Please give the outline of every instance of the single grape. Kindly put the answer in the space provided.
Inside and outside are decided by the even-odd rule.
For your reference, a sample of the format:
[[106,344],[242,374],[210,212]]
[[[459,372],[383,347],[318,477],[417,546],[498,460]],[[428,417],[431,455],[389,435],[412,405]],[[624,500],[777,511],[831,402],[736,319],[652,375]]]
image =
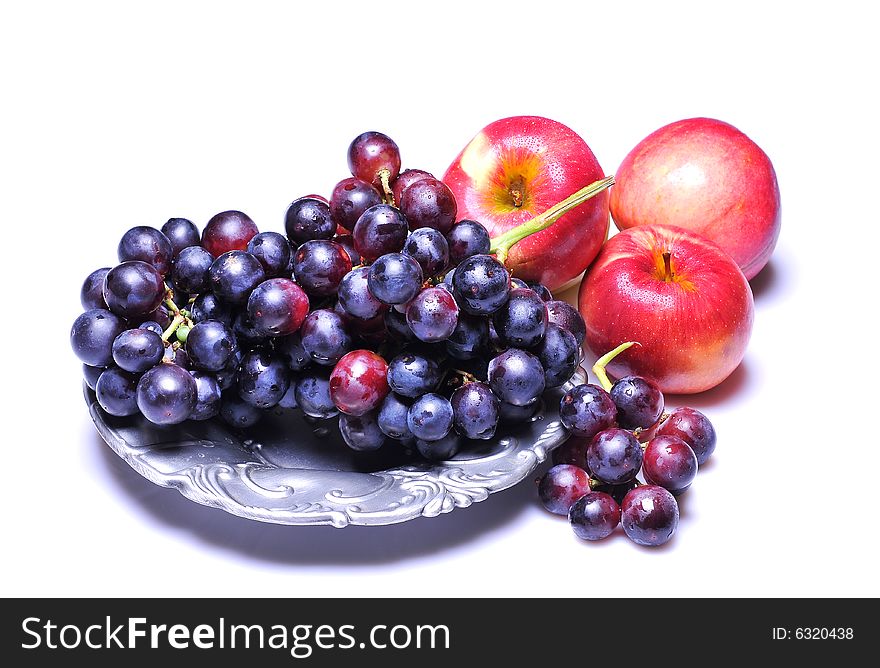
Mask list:
[[172,249],[172,258],[175,260],[183,249],[192,246],[198,246],[200,243],[200,237],[198,229],[194,223],[187,219],[183,218],[171,218],[162,226],[161,231],[170,242]]
[[222,392],[224,392],[237,385],[239,373],[239,369],[243,354],[239,348],[235,348],[230,360],[224,368],[214,373]]
[[368,286],[372,294],[383,303],[391,305],[405,304],[415,297],[421,287],[423,279],[420,267],[416,261],[405,255],[398,253],[391,253],[379,257],[370,267],[368,278]]
[[515,277],[511,277],[510,282],[510,289],[519,288],[529,290],[531,290],[526,282],[521,279]]
[[354,238],[352,234],[343,234],[334,236],[332,240],[342,246],[349,256],[353,267],[359,265],[363,264],[363,259],[357,251],[355,247]]
[[544,391],[545,387],[544,372],[537,357],[523,350],[511,348],[491,360],[488,367],[488,376],[489,384],[496,396],[502,401],[521,406],[527,405],[535,401]]
[[396,178],[400,172],[401,160],[398,146],[391,138],[381,132],[371,131],[361,134],[352,141],[348,150],[348,166],[353,176],[376,185],[381,183],[380,173],[384,170],[387,174],[386,178],[390,181]]
[[302,197],[293,201],[288,207],[285,218],[285,229],[287,237],[293,246],[298,246],[308,241],[320,239],[330,240],[334,237],[337,227],[331,216],[329,204],[313,197]]
[[358,416],[377,409],[389,392],[387,377],[388,366],[382,357],[370,350],[355,350],[344,355],[337,363],[330,376],[330,395],[333,402],[340,411],[349,415]]
[[427,178],[434,178],[433,174],[419,169],[406,169],[401,172],[396,179],[393,180],[391,184],[395,202],[400,203],[404,190],[417,181]]
[[411,233],[404,244],[402,252],[416,260],[420,265],[424,277],[432,277],[437,275],[445,269],[449,261],[449,252],[447,240],[440,232],[432,228],[420,228]]
[[239,211],[232,210],[218,213],[209,220],[202,233],[201,244],[215,259],[230,251],[245,251],[250,240],[259,233],[257,226],[247,215]]
[[545,304],[532,289],[518,287],[509,291],[509,299],[492,316],[496,331],[504,344],[511,347],[530,348],[539,344],[543,339],[547,326],[547,314]]
[[552,294],[548,288],[541,283],[529,283],[528,287],[534,291],[544,302],[548,302],[553,300]]
[[190,307],[190,315],[193,322],[198,323],[207,320],[217,320],[229,326],[233,324],[234,316],[232,306],[224,302],[211,292],[207,292],[199,295],[195,300]]
[[587,439],[576,435],[572,435],[560,446],[553,451],[552,460],[553,464],[572,464],[589,472],[586,457],[586,452],[591,439]]
[[413,436],[408,425],[407,417],[410,404],[405,402],[401,397],[394,393],[388,393],[380,407],[377,418],[377,422],[380,429],[384,434],[390,438],[401,440],[410,440]]
[[341,414],[339,420],[339,429],[345,443],[352,449],[356,451],[373,451],[378,449],[385,443],[386,437],[379,427],[376,412],[372,411],[361,415],[355,415]]
[[206,320],[195,324],[187,335],[186,350],[193,365],[202,370],[209,371],[219,371],[227,367],[230,361],[234,359],[234,353],[236,346],[236,340],[230,328],[220,321]]
[[457,265],[467,258],[477,255],[488,255],[491,247],[491,242],[489,234],[485,227],[478,222],[466,219],[458,222],[445,234],[448,243],[450,260],[453,265]]
[[319,309],[309,314],[303,322],[300,328],[301,344],[313,361],[320,365],[327,366],[333,366],[352,348],[352,338],[348,331],[342,318],[333,311],[326,309]]
[[294,409],[299,407],[295,395],[298,378],[292,375],[288,389],[277,404],[280,408]]
[[382,203],[382,197],[379,191],[368,182],[355,178],[348,178],[341,181],[334,187],[329,204],[332,219],[334,223],[348,230],[353,230],[358,219],[368,208]]
[[163,362],[174,364],[189,371],[192,365],[191,361],[184,348],[171,345],[164,348]]
[[451,230],[455,222],[457,214],[457,205],[452,191],[440,180],[433,178],[425,178],[414,182],[406,188],[402,194],[399,206],[412,230],[425,227],[433,228],[445,235]]
[[594,478],[608,484],[622,484],[635,478],[641,468],[643,457],[641,446],[635,436],[628,430],[617,428],[609,428],[600,432],[593,437],[587,449],[587,465]]
[[106,275],[103,288],[103,295],[110,311],[124,318],[142,316],[155,310],[163,301],[165,294],[165,286],[161,274],[151,265],[141,261],[126,261],[111,269]]
[[258,347],[267,343],[266,337],[255,326],[246,309],[238,312],[234,319],[231,329],[239,345],[248,348]]
[[660,486],[668,490],[675,495],[683,493],[691,484],[696,476],[698,469],[698,462],[695,454],[688,444],[679,437],[667,435],[656,436],[649,441],[643,455],[643,473],[647,483]]
[[225,422],[236,428],[248,428],[254,425],[262,418],[264,414],[262,410],[242,400],[236,391],[227,391],[222,394],[220,409],[220,415]]
[[239,250],[233,250],[222,254],[213,262],[209,270],[210,285],[214,293],[222,299],[233,304],[245,304],[252,290],[265,279],[265,273],[259,260],[249,253]]
[[100,376],[106,369],[105,367],[97,367],[84,364],[82,365],[83,377],[87,385],[91,390],[95,391],[97,381]]
[[195,408],[197,399],[197,383],[188,371],[174,364],[160,363],[145,373],[137,384],[137,405],[143,415],[149,420],[157,424],[177,424],[189,418]]
[[330,370],[319,367],[313,367],[303,372],[296,385],[295,400],[306,416],[324,419],[332,417],[339,413],[331,398],[329,380]]
[[338,304],[349,315],[363,319],[371,319],[383,314],[387,306],[374,297],[368,288],[368,281],[369,267],[357,267],[345,275],[340,283],[338,291]]
[[80,296],[82,307],[86,310],[97,308],[107,309],[107,305],[104,299],[103,292],[103,287],[106,274],[110,271],[110,267],[104,267],[96,270],[90,273],[84,281],[81,288]]
[[416,439],[415,443],[418,451],[424,458],[434,461],[441,461],[448,460],[455,456],[461,449],[462,443],[461,437],[453,430],[441,438],[433,441],[428,441],[421,439]]
[[386,329],[390,337],[394,340],[402,342],[411,341],[416,339],[406,320],[406,315],[393,308],[389,308],[384,314],[383,318]]
[[113,313],[104,309],[91,309],[77,317],[71,328],[70,341],[73,351],[80,361],[90,366],[107,367],[113,363],[112,352],[112,344],[116,337],[126,329],[124,321]]
[[366,210],[359,218],[353,230],[355,248],[365,262],[371,262],[383,255],[401,251],[407,239],[408,225],[400,210],[387,204],[378,204]]
[[447,340],[455,330],[458,320],[459,308],[452,294],[442,288],[424,288],[408,303],[406,313],[407,323],[414,334],[419,340],[430,343]]
[[297,332],[309,311],[309,299],[303,290],[292,280],[285,278],[272,278],[258,285],[249,296],[247,304],[247,312],[254,329],[263,336],[270,337],[284,336]]
[[473,316],[462,311],[458,315],[456,326],[446,342],[446,349],[449,356],[459,360],[470,360],[484,355],[488,349],[489,333],[487,320],[483,317]]
[[575,337],[579,346],[582,346],[586,335],[586,325],[582,316],[577,310],[566,302],[559,300],[552,300],[546,302],[549,323],[556,324],[572,333]]
[[[173,265],[171,276],[176,287],[186,292],[198,294],[210,289],[210,282],[209,271],[214,261],[210,253],[199,246],[191,246],[181,250]],[[182,309],[185,304],[178,304]]]
[[475,255],[466,259],[456,268],[453,278],[453,290],[457,301],[464,310],[474,315],[490,315],[507,303],[509,288],[510,276],[506,268],[493,257],[486,255]]
[[285,362],[291,371],[298,372],[303,370],[310,366],[312,360],[309,354],[302,345],[301,337],[299,333],[294,334],[276,339],[274,347],[275,351]]
[[604,539],[611,534],[620,522],[621,512],[619,505],[610,495],[602,492],[591,492],[577,500],[571,507],[568,514],[570,523],[574,532],[579,538],[592,541]]
[[196,403],[189,419],[198,420],[206,420],[219,414],[221,402],[221,389],[219,384],[215,375],[200,371],[189,371],[196,382],[197,390]]
[[574,335],[555,324],[549,324],[543,339],[533,351],[536,355],[544,368],[545,384],[548,388],[559,387],[569,380],[576,370],[580,360],[580,350]]
[[258,259],[263,268],[266,278],[284,277],[289,278],[290,274],[286,272],[291,262],[292,253],[290,244],[285,236],[275,232],[264,232],[256,235],[248,242],[246,251]]
[[442,378],[442,374],[436,362],[431,358],[411,352],[406,352],[393,358],[388,365],[387,380],[390,388],[399,395],[413,399],[436,390]]
[[664,544],[673,536],[679,521],[679,508],[674,496],[664,488],[653,485],[641,485],[630,491],[625,497],[621,506],[621,523],[627,536],[636,543],[645,546],[656,546]]
[[468,382],[453,392],[450,401],[454,414],[453,424],[458,433],[469,439],[476,440],[487,440],[494,436],[499,419],[499,403],[489,386],[483,382]]
[[281,358],[273,355],[270,351],[263,349],[256,349],[244,354],[240,366],[238,384],[239,395],[246,402],[260,408],[270,408],[275,406],[288,389],[290,381],[290,370]]
[[152,322],[158,325],[162,332],[171,324],[172,319],[169,310],[164,304],[160,304],[155,310],[143,317],[145,322]]
[[694,452],[700,465],[704,464],[715,450],[717,439],[716,433],[712,424],[704,414],[693,408],[682,407],[674,410],[658,429],[656,435],[663,435],[676,436],[689,445]]
[[661,416],[664,406],[664,397],[657,385],[647,379],[637,376],[627,376],[616,381],[610,391],[610,395],[617,408],[617,420],[620,427],[630,430],[639,429],[646,429],[654,425]]
[[502,423],[513,425],[527,422],[533,419],[540,409],[541,405],[540,400],[524,406],[520,406],[501,401],[499,404],[499,415]]
[[436,393],[428,393],[416,399],[409,409],[407,420],[410,431],[417,439],[425,441],[436,441],[447,435],[452,427],[453,423],[453,409],[448,399]]
[[140,376],[117,368],[108,368],[100,375],[95,386],[96,397],[99,404],[104,411],[115,416],[125,416],[134,415],[138,412],[137,395],[137,389]]
[[616,407],[607,392],[600,387],[589,384],[575,386],[560,399],[559,417],[564,427],[574,434],[586,438],[591,438],[601,431],[613,427],[616,423]]
[[135,373],[142,373],[159,363],[164,357],[164,344],[160,335],[152,331],[138,328],[125,330],[114,339],[111,347],[114,363],[124,370]]
[[145,262],[151,265],[163,276],[167,275],[171,270],[173,251],[170,241],[160,231],[148,226],[138,226],[130,229],[123,235],[118,245],[117,254],[120,262],[132,261],[136,260]]
[[293,257],[293,265],[294,277],[305,292],[311,296],[322,297],[336,294],[340,283],[345,275],[352,269],[351,260],[345,249],[335,242],[324,240],[308,241],[298,248]]
[[540,480],[538,486],[538,492],[541,502],[546,509],[552,513],[563,515],[568,515],[570,509],[577,500],[590,493],[589,476],[586,471],[573,465],[562,464],[551,467]]

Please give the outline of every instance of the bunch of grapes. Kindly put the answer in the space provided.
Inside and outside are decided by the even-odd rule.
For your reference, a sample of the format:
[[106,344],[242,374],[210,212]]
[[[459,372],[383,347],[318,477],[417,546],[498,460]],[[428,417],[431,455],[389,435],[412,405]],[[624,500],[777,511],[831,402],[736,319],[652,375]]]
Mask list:
[[315,194],[294,200],[285,213],[285,233],[261,232],[246,214],[232,210],[215,215],[201,232],[188,219],[170,219],[160,230],[141,226],[126,231],[118,246],[119,265],[94,271],[82,285],[83,312],[70,331],[73,350],[84,364],[85,378],[105,412],[122,417],[139,413],[157,425],[219,417],[238,428],[248,428],[273,407],[298,408],[312,421],[335,420],[347,446],[365,452],[393,441],[418,450],[427,459],[446,459],[470,442],[492,438],[499,423],[529,420],[537,410],[544,390],[567,382],[579,364],[586,325],[577,310],[554,299],[544,286],[517,280],[492,254],[487,229],[477,221],[457,220],[457,206],[450,188],[425,170],[402,170],[398,146],[384,134],[367,131],[351,143],[347,157],[352,176],[337,183],[329,201]]
[[[538,482],[539,497],[547,510],[567,516],[575,535],[586,540],[599,540],[609,536],[620,523],[627,537],[640,545],[653,546],[664,544],[671,538],[679,523],[679,509],[676,497],[690,487],[701,465],[707,461],[717,445],[714,426],[700,411],[685,407],[664,414],[665,397],[653,382],[638,376],[626,376],[611,385],[600,363],[594,368],[605,388],[590,384],[573,387],[560,400],[560,420],[573,436],[553,454],[554,465]],[[636,479],[640,471],[645,482]]]

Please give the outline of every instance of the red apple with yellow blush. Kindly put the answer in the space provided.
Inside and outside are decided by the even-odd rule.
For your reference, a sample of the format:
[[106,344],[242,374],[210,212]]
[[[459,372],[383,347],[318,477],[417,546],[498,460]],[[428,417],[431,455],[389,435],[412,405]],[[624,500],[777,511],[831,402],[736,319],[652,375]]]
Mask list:
[[[476,220],[484,225],[493,239],[532,219],[586,186],[603,178],[604,173],[586,142],[567,126],[552,120],[535,116],[518,116],[498,120],[485,127],[464,148],[445,173],[443,181],[454,193],[458,208],[458,218]],[[578,277],[594,259],[607,236],[609,225],[608,193],[600,192],[587,201],[567,211],[550,226],[521,240],[511,246],[505,262],[513,275],[524,280],[540,282],[552,290],[558,290]]]
[[731,255],[749,280],[767,264],[780,233],[780,196],[775,171],[767,155],[746,135],[731,125],[711,118],[694,118],[676,122],[659,129],[640,142],[625,158],[616,174],[616,184],[610,195],[611,214],[618,228],[625,229],[640,225],[663,224],[675,225],[698,233],[715,242]]
[[754,316],[753,296],[745,276],[730,256],[712,241],[681,228],[661,225],[647,225],[624,230],[610,238],[585,276],[579,291],[579,309],[586,322],[586,344],[598,357],[628,341],[639,342],[614,357],[607,367],[613,377],[638,375],[654,381],[664,393],[697,393],[718,385],[734,371],[742,360],[750,337]]

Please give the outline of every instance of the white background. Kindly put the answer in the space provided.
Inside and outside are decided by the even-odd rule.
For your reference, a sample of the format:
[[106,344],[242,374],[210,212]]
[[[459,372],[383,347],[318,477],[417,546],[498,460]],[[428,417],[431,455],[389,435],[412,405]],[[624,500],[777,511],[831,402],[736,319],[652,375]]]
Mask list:
[[[877,489],[877,332],[878,166],[877,37],[869,3],[709,3],[581,3],[541,2],[182,3],[6,3],[0,16],[3,312],[3,437],[1,593],[5,595],[502,596],[855,596],[880,594],[876,565],[880,494]],[[720,435],[717,453],[683,501],[683,520],[674,541],[659,550],[639,549],[620,534],[596,546],[575,540],[564,520],[544,513],[529,482],[450,515],[384,528],[303,528],[262,525],[201,507],[141,479],[101,443],[82,404],[80,368],[67,343],[82,279],[94,268],[114,263],[117,240],[128,227],[183,215],[203,225],[214,212],[236,207],[249,213],[264,230],[282,230],[284,208],[294,196],[330,190],[346,174],[345,151],[351,138],[368,128],[386,131],[401,145],[405,165],[441,174],[463,145],[486,123],[514,114],[548,115],[583,135],[609,174],[641,138],[668,122],[699,115],[717,117],[741,128],[771,156],[778,174],[783,200],[783,231],[771,264],[752,282],[758,315],[744,364],[726,383],[703,395],[669,401],[697,406],[712,418]]]

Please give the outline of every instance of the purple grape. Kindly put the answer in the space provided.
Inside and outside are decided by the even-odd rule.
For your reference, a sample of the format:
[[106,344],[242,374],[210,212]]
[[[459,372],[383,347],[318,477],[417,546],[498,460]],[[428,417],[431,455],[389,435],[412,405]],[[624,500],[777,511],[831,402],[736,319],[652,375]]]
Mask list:
[[380,174],[383,170],[387,172],[387,178],[392,181],[399,175],[401,160],[398,146],[391,138],[381,132],[371,131],[361,134],[352,141],[348,150],[348,166],[353,175],[363,180],[377,185],[381,183]]
[[258,259],[249,253],[239,250],[233,250],[222,254],[213,262],[209,270],[210,285],[214,293],[223,300],[233,304],[245,304],[252,290],[265,279],[265,273],[261,264]]
[[715,450],[717,439],[716,433],[712,424],[704,414],[693,408],[682,407],[674,410],[658,429],[656,435],[667,435],[676,436],[689,445],[694,452],[700,465],[704,464]]
[[492,315],[496,331],[505,346],[525,348],[530,348],[539,344],[543,339],[547,326],[547,314],[545,304],[535,292],[528,288],[517,288],[509,291],[509,300]]
[[118,258],[120,262],[136,260],[145,262],[151,265],[163,276],[167,275],[171,270],[173,253],[172,245],[165,235],[154,228],[146,226],[138,226],[130,229],[124,234],[119,243],[117,251]]
[[189,418],[195,408],[198,394],[196,381],[188,371],[174,364],[161,363],[145,373],[137,384],[137,405],[143,415],[149,420],[157,424],[177,424]]
[[608,494],[601,492],[591,492],[577,500],[571,507],[568,514],[570,523],[575,534],[582,539],[592,541],[604,539],[611,534],[620,522],[621,512],[618,503]]
[[385,326],[388,333],[393,339],[401,342],[412,341],[415,337],[406,320],[406,315],[392,308],[386,311],[383,317]]
[[112,344],[112,353],[114,362],[123,370],[134,373],[142,373],[153,367],[163,359],[165,351],[163,341],[160,335],[150,330],[137,328],[124,331],[115,338]]
[[338,293],[338,303],[346,313],[357,318],[366,319],[371,319],[383,314],[387,306],[374,297],[368,288],[369,267],[357,267],[344,276],[339,286]]
[[664,488],[653,485],[643,485],[635,488],[626,495],[621,506],[621,523],[627,536],[636,543],[645,546],[656,546],[664,544],[673,536],[679,521],[679,507],[673,495]]
[[377,422],[380,429],[384,434],[390,438],[401,440],[406,440],[414,438],[408,426],[407,417],[410,404],[405,402],[399,396],[392,392],[387,395],[380,406],[377,418]]
[[251,218],[241,211],[229,210],[217,214],[210,219],[202,232],[201,244],[215,259],[230,251],[245,251],[250,240],[259,233],[259,229]]
[[303,347],[315,363],[325,366],[334,366],[345,354],[351,350],[353,341],[345,326],[343,319],[333,311],[326,309],[319,309],[309,314],[304,320],[300,329],[301,342]]
[[293,280],[285,278],[274,278],[263,282],[255,288],[248,299],[247,306],[248,318],[256,332],[265,337],[276,337],[288,335],[298,331],[309,311],[309,300],[305,293]]
[[512,348],[490,360],[488,368],[488,374],[489,384],[495,394],[501,401],[521,406],[535,402],[545,389],[544,372],[537,357],[523,350]]
[[219,414],[221,402],[221,389],[216,376],[200,371],[189,371],[196,381],[197,391],[196,403],[189,419],[202,421],[209,419]]
[[87,385],[91,390],[95,391],[97,381],[100,376],[106,369],[103,367],[97,367],[84,364],[82,365],[83,377]]
[[525,406],[520,406],[501,401],[499,404],[499,415],[501,422],[512,425],[524,423],[530,421],[537,413],[541,406],[541,402],[537,401]]
[[446,235],[453,228],[457,215],[457,205],[452,191],[440,180],[433,178],[425,178],[412,183],[403,191],[399,205],[412,230],[429,227],[437,230]]
[[338,235],[333,238],[333,240],[344,248],[351,260],[353,267],[362,264],[363,260],[355,247],[353,235],[349,234]]
[[137,388],[140,375],[116,368],[111,368],[105,370],[99,377],[95,387],[96,397],[99,404],[104,411],[115,416],[127,416],[138,413]]
[[591,439],[587,439],[574,435],[568,438],[566,442],[554,450],[552,456],[552,460],[554,464],[571,464],[583,469],[589,471],[586,459],[586,454],[587,448]]
[[336,294],[340,283],[345,275],[352,269],[351,260],[348,254],[343,247],[333,241],[321,240],[313,240],[305,243],[297,249],[293,256],[293,265],[294,277],[305,292],[310,296],[323,297]]
[[411,352],[405,352],[393,358],[388,364],[387,379],[390,389],[399,395],[413,399],[436,390],[442,378],[442,374],[436,362],[432,358]]
[[171,218],[162,226],[161,231],[165,237],[169,240],[172,248],[172,258],[175,260],[183,249],[192,246],[198,246],[200,243],[200,235],[197,227],[190,220],[183,218]]
[[582,346],[586,335],[586,325],[582,316],[577,310],[566,302],[558,300],[552,300],[546,302],[549,323],[556,324],[572,333],[575,337],[579,346]]
[[256,349],[245,354],[242,359],[239,372],[238,387],[240,397],[246,402],[260,408],[270,408],[275,406],[280,400],[288,389],[290,381],[290,371],[282,359],[271,354],[268,350]]
[[275,340],[275,351],[286,364],[291,371],[298,372],[303,370],[309,367],[311,363],[311,357],[302,345],[301,337],[299,333],[295,333],[288,336],[282,337]]
[[359,416],[341,414],[339,420],[339,429],[345,443],[352,449],[356,451],[371,451],[379,449],[385,442],[386,436],[379,427],[376,411],[371,411]]
[[452,280],[454,294],[462,309],[474,315],[490,315],[507,303],[509,289],[510,275],[506,268],[493,257],[486,255],[475,255],[464,260],[456,269]]
[[446,235],[449,248],[449,258],[452,265],[457,265],[467,258],[476,255],[488,255],[491,247],[491,240],[488,232],[483,225],[475,221],[465,219],[454,225]]
[[86,310],[97,308],[107,309],[107,305],[104,299],[103,292],[103,287],[106,274],[110,271],[109,267],[94,270],[85,280],[81,288],[80,296],[82,307]]
[[415,169],[406,169],[401,172],[396,179],[391,182],[392,192],[395,202],[400,203],[404,190],[417,181],[427,178],[434,178],[434,175],[423,170]]
[[458,320],[459,308],[452,294],[440,288],[427,288],[420,291],[407,306],[406,315],[408,325],[418,340],[430,343],[447,340],[455,330]]
[[453,426],[453,409],[448,399],[436,393],[428,393],[416,399],[409,409],[407,419],[408,426],[412,434],[418,439],[424,441],[436,441],[447,435]]
[[683,493],[691,484],[696,476],[698,469],[698,463],[696,455],[685,441],[675,436],[667,435],[656,436],[649,441],[643,455],[643,473],[647,483],[663,487],[675,495]]
[[257,423],[264,415],[263,410],[243,401],[235,391],[227,391],[222,395],[220,407],[220,415],[225,422],[236,428],[242,429],[251,427]]
[[[215,259],[209,253],[199,246],[191,246],[181,250],[173,265],[171,276],[176,287],[186,292],[198,294],[210,289],[210,282],[209,271]],[[182,304],[177,304],[182,308]]]
[[466,438],[474,440],[487,440],[494,436],[499,419],[499,403],[489,386],[481,382],[468,382],[453,392],[450,401],[454,416],[454,426],[458,433]]
[[330,240],[334,237],[337,227],[331,216],[329,204],[314,197],[302,197],[293,201],[288,208],[285,218],[285,231],[290,243],[297,246],[309,241],[320,239]]
[[353,233],[355,248],[366,263],[372,262],[380,256],[401,251],[407,239],[408,229],[407,221],[398,209],[386,204],[378,204],[366,210],[359,218],[354,228]]
[[600,432],[593,437],[587,449],[587,465],[594,478],[608,484],[622,484],[635,478],[641,468],[643,455],[640,443],[630,431],[618,428],[609,428]]
[[415,297],[421,287],[423,279],[420,267],[416,261],[405,255],[398,253],[391,253],[379,257],[370,267],[368,277],[368,285],[371,293],[383,303],[391,305],[405,304]]
[[329,380],[330,370],[318,367],[312,367],[302,373],[296,385],[295,398],[298,405],[306,416],[324,419],[332,417],[340,413],[331,399]]
[[438,231],[432,228],[420,228],[411,233],[404,244],[402,252],[416,260],[420,265],[424,277],[432,277],[437,275],[445,269],[449,261],[449,253],[448,244],[444,236]]
[[291,262],[291,249],[290,244],[285,236],[275,232],[265,232],[255,235],[248,243],[246,251],[257,258],[263,268],[265,276],[269,278],[282,277],[289,278],[288,267]]
[[230,361],[234,359],[234,353],[236,346],[236,339],[230,328],[220,321],[206,320],[195,324],[189,332],[186,342],[186,348],[188,355],[194,366],[201,370],[217,372],[227,367]]
[[110,311],[124,318],[142,316],[153,311],[162,303],[166,291],[162,276],[153,266],[141,261],[126,261],[111,269],[106,275],[103,288],[103,295]]
[[234,318],[232,306],[220,300],[217,296],[210,292],[206,292],[198,296],[190,307],[190,315],[193,322],[198,323],[207,320],[216,320],[222,322],[228,326],[232,325]]
[[450,459],[458,453],[462,445],[461,438],[454,430],[450,430],[445,436],[439,439],[431,441],[427,441],[422,439],[416,439],[415,443],[418,451],[424,458],[434,461],[442,461]]
[[575,338],[570,332],[554,324],[549,324],[543,339],[533,351],[536,355],[544,368],[545,384],[548,388],[559,387],[569,380],[576,370],[580,360],[580,351]]
[[468,314],[464,312],[459,312],[456,326],[446,342],[446,348],[449,356],[459,360],[470,360],[481,356],[488,351],[489,334],[488,323],[485,318]]
[[112,344],[116,337],[126,329],[124,321],[113,313],[104,309],[91,309],[77,317],[71,329],[70,336],[70,341],[73,351],[80,361],[90,366],[99,367],[107,367],[113,363],[112,352]]
[[637,376],[627,376],[616,381],[610,391],[610,395],[617,408],[617,420],[620,427],[630,430],[639,429],[646,429],[654,425],[661,416],[664,406],[664,396],[656,384],[644,378]]
[[538,489],[539,498],[546,509],[555,514],[568,515],[570,509],[577,500],[590,493],[589,476],[583,469],[567,464],[560,464],[549,469],[539,482]]
[[529,283],[527,286],[535,292],[544,302],[548,302],[553,300],[552,294],[548,288],[541,283]]
[[575,387],[568,391],[560,400],[559,416],[562,423],[573,434],[586,438],[591,438],[601,431],[613,427],[616,423],[616,408],[609,394],[603,388],[589,384],[583,384]]
[[362,180],[353,177],[342,180],[334,188],[329,205],[333,222],[349,230],[353,230],[357,221],[365,210],[373,206],[382,203],[382,197],[379,191],[371,184]]

